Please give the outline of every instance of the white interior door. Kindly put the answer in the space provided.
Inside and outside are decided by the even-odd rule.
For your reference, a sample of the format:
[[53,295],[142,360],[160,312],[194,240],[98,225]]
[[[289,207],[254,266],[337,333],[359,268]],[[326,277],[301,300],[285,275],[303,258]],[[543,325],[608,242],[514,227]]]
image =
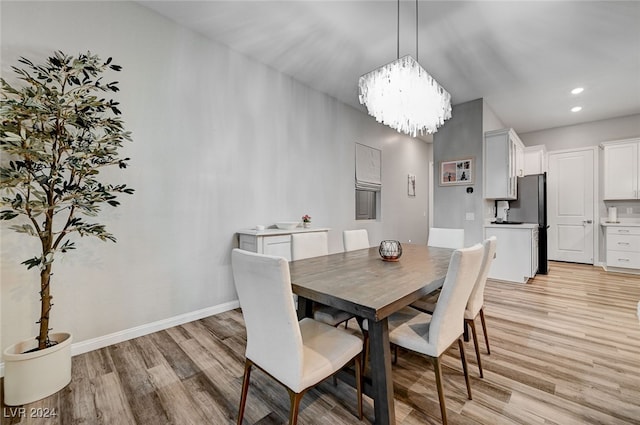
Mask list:
[[548,258],[552,260],[594,264],[594,234],[595,188],[594,171],[597,166],[595,159],[595,148],[555,152],[549,152],[548,191],[547,195],[548,201]]

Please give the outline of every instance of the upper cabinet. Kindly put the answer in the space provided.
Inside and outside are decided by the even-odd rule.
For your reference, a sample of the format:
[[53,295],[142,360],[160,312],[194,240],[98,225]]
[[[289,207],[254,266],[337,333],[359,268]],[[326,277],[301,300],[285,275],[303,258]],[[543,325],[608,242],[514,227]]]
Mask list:
[[640,199],[639,169],[640,159],[640,139],[631,139],[627,140],[612,142],[606,142],[601,144],[604,153],[603,160],[604,200],[613,200]]
[[541,174],[547,171],[547,166],[546,149],[545,145],[536,145],[534,146],[528,146],[524,148],[524,175]]
[[484,142],[484,198],[489,199],[512,200],[517,199],[517,177],[524,176],[524,146],[513,129],[502,129],[485,133]]

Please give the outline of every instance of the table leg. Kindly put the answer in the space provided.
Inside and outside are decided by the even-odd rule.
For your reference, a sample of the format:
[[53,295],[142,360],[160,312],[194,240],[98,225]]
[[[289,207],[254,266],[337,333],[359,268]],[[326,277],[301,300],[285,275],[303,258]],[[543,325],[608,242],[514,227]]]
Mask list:
[[306,317],[313,317],[312,310],[312,305],[313,305],[312,301],[298,295],[297,304],[297,311],[298,321]]
[[370,367],[372,378],[375,419],[375,424],[380,425],[395,424],[395,418],[393,384],[391,356],[388,332],[388,323],[386,318],[377,322],[369,320],[370,354]]

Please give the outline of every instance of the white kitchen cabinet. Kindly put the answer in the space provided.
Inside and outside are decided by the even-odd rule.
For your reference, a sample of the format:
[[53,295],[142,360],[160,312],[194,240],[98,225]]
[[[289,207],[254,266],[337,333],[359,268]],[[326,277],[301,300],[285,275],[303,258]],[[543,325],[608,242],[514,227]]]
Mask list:
[[603,153],[603,160],[604,200],[640,199],[640,175],[639,171],[640,159],[640,139],[631,139],[627,140],[602,143]]
[[496,251],[496,255],[490,269],[488,277],[497,280],[520,283],[526,283],[528,279],[534,277],[538,269],[538,224],[508,225],[498,225],[485,225],[485,239],[492,236],[497,237]]
[[305,232],[328,232],[329,228],[297,228],[290,230],[275,229],[269,228],[263,230],[249,229],[245,229],[238,232],[238,245],[240,249],[264,254],[284,257],[291,262],[291,234]]
[[528,146],[524,148],[524,175],[540,174],[547,172],[547,168],[546,149],[545,145],[537,145],[535,146]]
[[640,226],[606,225],[606,261],[607,269],[615,271],[619,268],[626,269],[622,271],[627,271],[636,273],[640,272]]
[[517,177],[524,176],[524,146],[513,129],[502,129],[485,133],[484,142],[484,199],[513,200],[517,198]]

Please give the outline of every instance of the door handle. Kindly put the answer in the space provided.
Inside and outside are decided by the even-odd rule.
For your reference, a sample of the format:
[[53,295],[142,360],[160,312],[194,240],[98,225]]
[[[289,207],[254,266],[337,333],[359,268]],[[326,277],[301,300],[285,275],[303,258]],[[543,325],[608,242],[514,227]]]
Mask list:
[[583,220],[583,224],[592,224],[593,222],[593,220]]

